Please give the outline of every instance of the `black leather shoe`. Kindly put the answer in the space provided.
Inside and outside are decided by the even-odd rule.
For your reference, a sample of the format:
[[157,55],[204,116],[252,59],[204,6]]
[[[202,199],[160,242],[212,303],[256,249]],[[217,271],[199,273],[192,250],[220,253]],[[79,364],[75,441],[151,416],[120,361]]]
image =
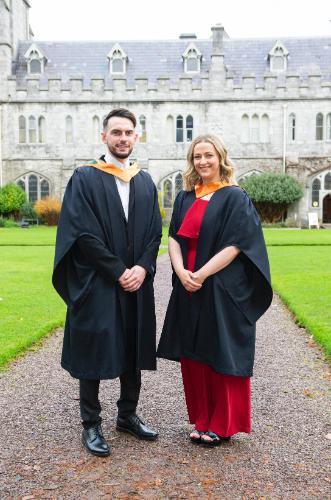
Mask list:
[[105,457],[110,455],[110,449],[106,441],[103,436],[102,432],[101,425],[97,425],[83,430],[82,437],[82,441],[86,449],[92,454],[101,457]]
[[135,413],[125,418],[117,417],[117,425],[116,429],[121,432],[127,432],[140,439],[148,440],[153,441],[157,439],[158,433],[147,427]]

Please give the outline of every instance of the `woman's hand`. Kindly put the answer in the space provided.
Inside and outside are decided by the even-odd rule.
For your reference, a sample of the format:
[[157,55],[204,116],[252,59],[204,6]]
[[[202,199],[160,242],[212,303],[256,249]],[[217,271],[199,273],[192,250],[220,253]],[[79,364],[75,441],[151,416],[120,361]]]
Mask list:
[[201,287],[203,285],[193,278],[194,274],[190,271],[185,269],[182,269],[181,271],[177,273],[178,277],[180,280],[184,288],[189,292],[194,292],[198,291]]
[[208,276],[204,273],[203,273],[201,269],[197,271],[193,273],[192,272],[192,277],[196,283],[200,284],[201,285],[203,284],[205,280]]

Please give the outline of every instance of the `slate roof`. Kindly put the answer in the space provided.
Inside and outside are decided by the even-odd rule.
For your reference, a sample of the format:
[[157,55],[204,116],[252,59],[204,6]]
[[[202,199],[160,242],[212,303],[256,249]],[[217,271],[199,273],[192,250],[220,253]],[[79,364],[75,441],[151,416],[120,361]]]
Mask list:
[[[31,41],[21,42],[19,46],[17,60],[13,70],[19,83],[23,82],[27,73],[27,67],[24,55],[31,43],[35,43],[48,58],[44,74],[41,78],[41,83],[49,77],[58,76],[68,82],[70,77],[82,75],[86,86],[92,76],[103,76],[110,84],[109,63],[107,55],[115,43],[119,43],[122,48],[128,56],[127,73],[128,84],[133,84],[136,77],[148,77],[150,86],[155,84],[157,78],[167,76],[175,83],[183,74],[183,64],[182,55],[189,43],[193,42],[202,53],[202,63],[200,75],[194,76],[194,80],[199,81],[201,75],[207,75],[212,51],[212,40],[182,40],[178,39],[173,41],[147,41],[61,42]],[[323,81],[331,81],[331,37],[294,38],[243,39],[224,39],[224,47],[225,65],[233,76],[236,84],[240,83],[242,76],[249,73],[254,74],[258,84],[263,84],[263,75],[269,72],[268,54],[278,40],[282,42],[289,52],[287,73],[297,73],[304,81],[310,73],[321,73]]]

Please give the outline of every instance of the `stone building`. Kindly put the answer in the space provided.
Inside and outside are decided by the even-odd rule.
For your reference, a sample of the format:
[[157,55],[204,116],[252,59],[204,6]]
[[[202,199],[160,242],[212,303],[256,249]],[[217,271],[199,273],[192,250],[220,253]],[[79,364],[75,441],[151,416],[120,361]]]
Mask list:
[[237,179],[264,171],[285,172],[299,180],[305,191],[304,199],[290,209],[288,215],[299,220],[307,219],[307,212],[317,212],[320,221],[331,222],[331,37],[264,39],[231,39],[221,25],[212,26],[210,40],[199,39],[193,34],[183,34],[175,41],[44,42],[33,40],[28,22],[30,2],[26,0],[0,0],[0,183],[16,182],[24,188],[32,201],[49,194],[62,196],[67,182],[75,167],[103,153],[100,135],[103,117],[114,107],[122,106],[131,109],[139,119],[140,141],[134,151],[141,167],[149,171],[162,194],[165,207],[170,210],[176,192],[181,186],[181,176],[188,144],[194,136],[208,131],[219,134],[226,144],[236,168]]

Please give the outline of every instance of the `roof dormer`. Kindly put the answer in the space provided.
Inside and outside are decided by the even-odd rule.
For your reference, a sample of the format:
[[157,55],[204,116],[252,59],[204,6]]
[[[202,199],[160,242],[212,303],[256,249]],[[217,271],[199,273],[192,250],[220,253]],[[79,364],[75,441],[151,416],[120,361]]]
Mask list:
[[285,72],[287,68],[287,60],[289,53],[284,45],[281,41],[277,41],[276,43],[269,53],[268,56],[270,64],[270,72]]
[[27,62],[28,74],[43,74],[45,65],[47,61],[47,57],[45,55],[37,45],[33,42],[25,53],[24,56]]
[[187,73],[200,73],[201,66],[201,62],[202,54],[193,42],[191,42],[187,47],[182,55],[184,62],[184,72]]
[[127,73],[126,72],[126,66],[128,59],[127,55],[125,52],[117,42],[112,48],[108,54],[107,56],[109,60],[110,68],[110,73],[115,75],[119,75]]

